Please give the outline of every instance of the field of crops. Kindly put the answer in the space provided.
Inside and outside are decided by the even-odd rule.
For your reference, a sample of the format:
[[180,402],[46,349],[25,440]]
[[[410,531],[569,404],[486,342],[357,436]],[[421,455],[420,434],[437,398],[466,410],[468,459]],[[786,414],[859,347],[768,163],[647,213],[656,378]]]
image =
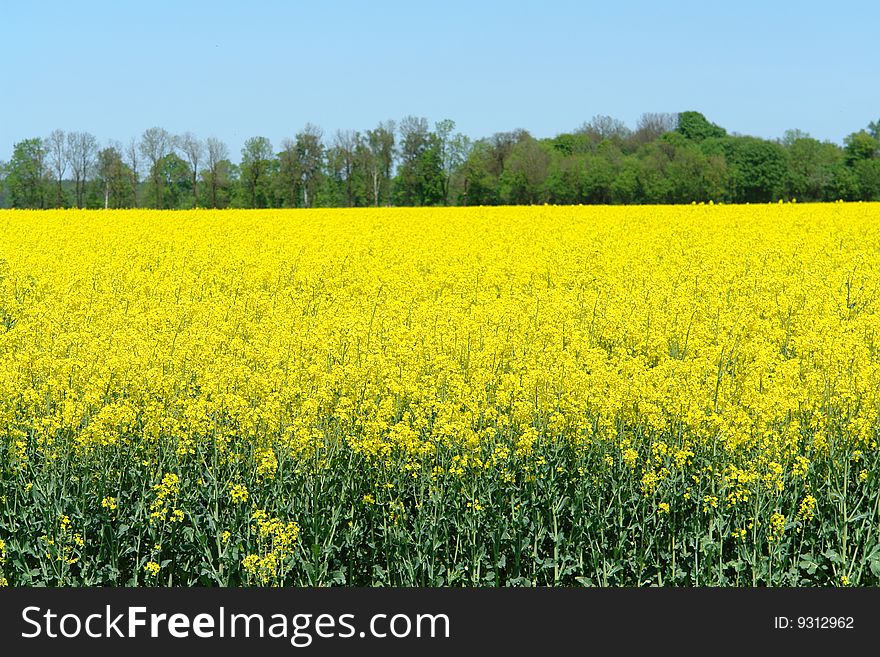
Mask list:
[[880,204],[328,210],[302,211],[0,211],[0,583],[4,585],[265,585],[564,586],[717,585],[863,586],[880,584],[880,424]]

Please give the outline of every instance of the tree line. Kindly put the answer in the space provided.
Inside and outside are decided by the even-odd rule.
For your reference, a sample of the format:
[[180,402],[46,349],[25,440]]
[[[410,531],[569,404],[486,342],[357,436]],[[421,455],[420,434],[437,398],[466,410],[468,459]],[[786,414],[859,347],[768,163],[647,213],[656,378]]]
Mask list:
[[154,126],[126,144],[112,141],[102,146],[92,133],[56,131],[16,143],[9,162],[0,162],[0,207],[31,208],[275,208],[529,204],[619,204],[717,202],[880,200],[880,120],[846,137],[842,146],[792,129],[776,140],[731,134],[695,110],[674,114],[644,113],[633,130],[613,117],[596,116],[574,131],[539,140],[525,130],[502,132],[474,141],[457,131],[454,121],[446,119],[432,125],[424,118],[410,116],[363,131],[340,130],[326,140],[321,129],[311,123],[275,149],[268,138],[257,136],[246,140],[238,162],[233,162],[226,144],[215,138],[200,139],[190,132],[178,135]]

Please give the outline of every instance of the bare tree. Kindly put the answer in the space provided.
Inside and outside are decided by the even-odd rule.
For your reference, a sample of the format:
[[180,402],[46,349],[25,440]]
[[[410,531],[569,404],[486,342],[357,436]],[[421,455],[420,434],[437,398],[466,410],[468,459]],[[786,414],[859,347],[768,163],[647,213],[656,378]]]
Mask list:
[[68,159],[74,179],[76,206],[81,209],[83,205],[86,182],[94,167],[98,143],[95,136],[87,132],[72,132],[67,134],[67,149]]
[[444,205],[449,205],[449,194],[450,182],[453,174],[464,162],[471,147],[470,139],[461,133],[452,134],[456,123],[450,119],[440,120],[435,125],[435,132],[438,137],[443,176],[442,185],[443,189]]
[[228,148],[225,143],[214,137],[209,137],[206,141],[206,162],[209,173],[210,203],[213,208],[217,208],[217,196],[220,173],[221,162],[228,160],[229,156]]
[[596,115],[590,121],[583,124],[576,132],[587,135],[590,139],[598,143],[605,140],[615,141],[620,142],[630,137],[631,132],[627,126],[620,120],[606,115]]
[[495,176],[499,176],[504,172],[507,161],[514,148],[518,143],[532,138],[527,130],[519,128],[512,131],[494,133],[488,140],[489,150],[488,171]]
[[63,182],[64,177],[68,164],[67,142],[65,132],[59,129],[52,131],[44,143],[46,148],[48,159],[48,163],[56,183],[56,190],[55,207],[61,207],[64,205]]
[[134,207],[138,207],[138,189],[140,181],[140,155],[138,147],[138,143],[136,139],[132,137],[125,149],[125,164],[127,164],[131,172],[133,192]]
[[106,147],[98,152],[96,167],[96,181],[100,183],[103,189],[104,203],[104,209],[108,209],[111,204],[109,199],[113,198],[113,207],[123,207],[131,181],[124,162],[122,153],[123,149],[121,143],[111,140]]
[[299,173],[301,177],[303,196],[303,207],[310,207],[313,201],[324,161],[324,147],[322,142],[323,132],[319,127],[311,123],[307,123],[303,130],[296,135],[296,149]]
[[677,123],[677,115],[673,113],[643,113],[639,119],[633,137],[634,141],[638,144],[643,144],[655,140],[665,133],[675,130]]
[[162,203],[162,177],[157,163],[173,150],[173,138],[164,128],[154,127],[144,131],[138,146],[139,151],[149,166],[149,174],[154,184],[156,207],[161,209]]
[[191,169],[192,179],[193,207],[197,205],[198,200],[197,185],[199,165],[203,158],[205,153],[205,145],[190,132],[186,132],[178,137],[177,141],[180,149],[188,160]]
[[338,155],[341,166],[341,172],[345,182],[346,202],[348,207],[354,206],[354,181],[355,157],[357,148],[361,138],[359,133],[349,130],[337,130],[334,140],[334,148]]
[[383,196],[387,196],[387,191],[390,186],[394,157],[396,126],[395,122],[391,120],[379,124],[376,129],[366,131],[366,142],[369,152],[367,168],[374,205],[378,207]]

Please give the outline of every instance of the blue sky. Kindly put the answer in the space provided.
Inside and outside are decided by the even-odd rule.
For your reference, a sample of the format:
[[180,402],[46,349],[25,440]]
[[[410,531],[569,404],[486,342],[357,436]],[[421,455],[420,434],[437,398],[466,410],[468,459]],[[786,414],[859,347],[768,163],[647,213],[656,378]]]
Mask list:
[[322,127],[327,138],[338,128],[362,130],[407,115],[455,119],[459,130],[475,138],[521,127],[542,138],[574,129],[596,114],[612,115],[633,126],[641,112],[675,112],[694,108],[732,132],[776,138],[789,128],[800,128],[821,139],[837,141],[880,116],[880,2],[825,2],[653,2],[617,1],[467,2],[361,2],[227,1],[71,2],[5,2],[0,19],[0,159],[9,159],[14,142],[56,129],[91,131],[103,142],[111,138],[125,142],[152,126],[224,139],[235,160],[245,139],[256,134],[268,137],[276,148],[310,121]]

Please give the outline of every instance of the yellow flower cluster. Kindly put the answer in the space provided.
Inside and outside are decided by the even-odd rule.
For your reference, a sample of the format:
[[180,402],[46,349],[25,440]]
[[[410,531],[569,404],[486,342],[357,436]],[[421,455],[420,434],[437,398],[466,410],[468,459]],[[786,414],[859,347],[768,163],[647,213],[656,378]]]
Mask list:
[[246,486],[242,484],[236,484],[230,483],[229,488],[230,498],[234,504],[239,504],[246,503],[249,498],[249,492]]
[[769,519],[769,529],[768,540],[772,542],[779,541],[782,537],[784,533],[786,524],[786,519],[784,515],[778,512],[774,512]]
[[155,497],[150,506],[150,523],[167,521],[174,522],[182,522],[184,518],[184,513],[181,509],[176,508],[177,500],[180,490],[180,484],[178,475],[171,473],[167,473],[163,477],[161,482],[153,487]]
[[300,531],[299,525],[295,522],[282,520],[276,517],[271,517],[263,510],[257,509],[252,516],[256,540],[259,547],[258,553],[247,554],[242,561],[242,565],[246,572],[260,585],[272,584],[280,587],[286,574],[291,568],[291,560],[294,555]]
[[813,495],[807,495],[802,501],[799,507],[797,518],[800,520],[806,522],[810,521],[814,518],[817,500]]

